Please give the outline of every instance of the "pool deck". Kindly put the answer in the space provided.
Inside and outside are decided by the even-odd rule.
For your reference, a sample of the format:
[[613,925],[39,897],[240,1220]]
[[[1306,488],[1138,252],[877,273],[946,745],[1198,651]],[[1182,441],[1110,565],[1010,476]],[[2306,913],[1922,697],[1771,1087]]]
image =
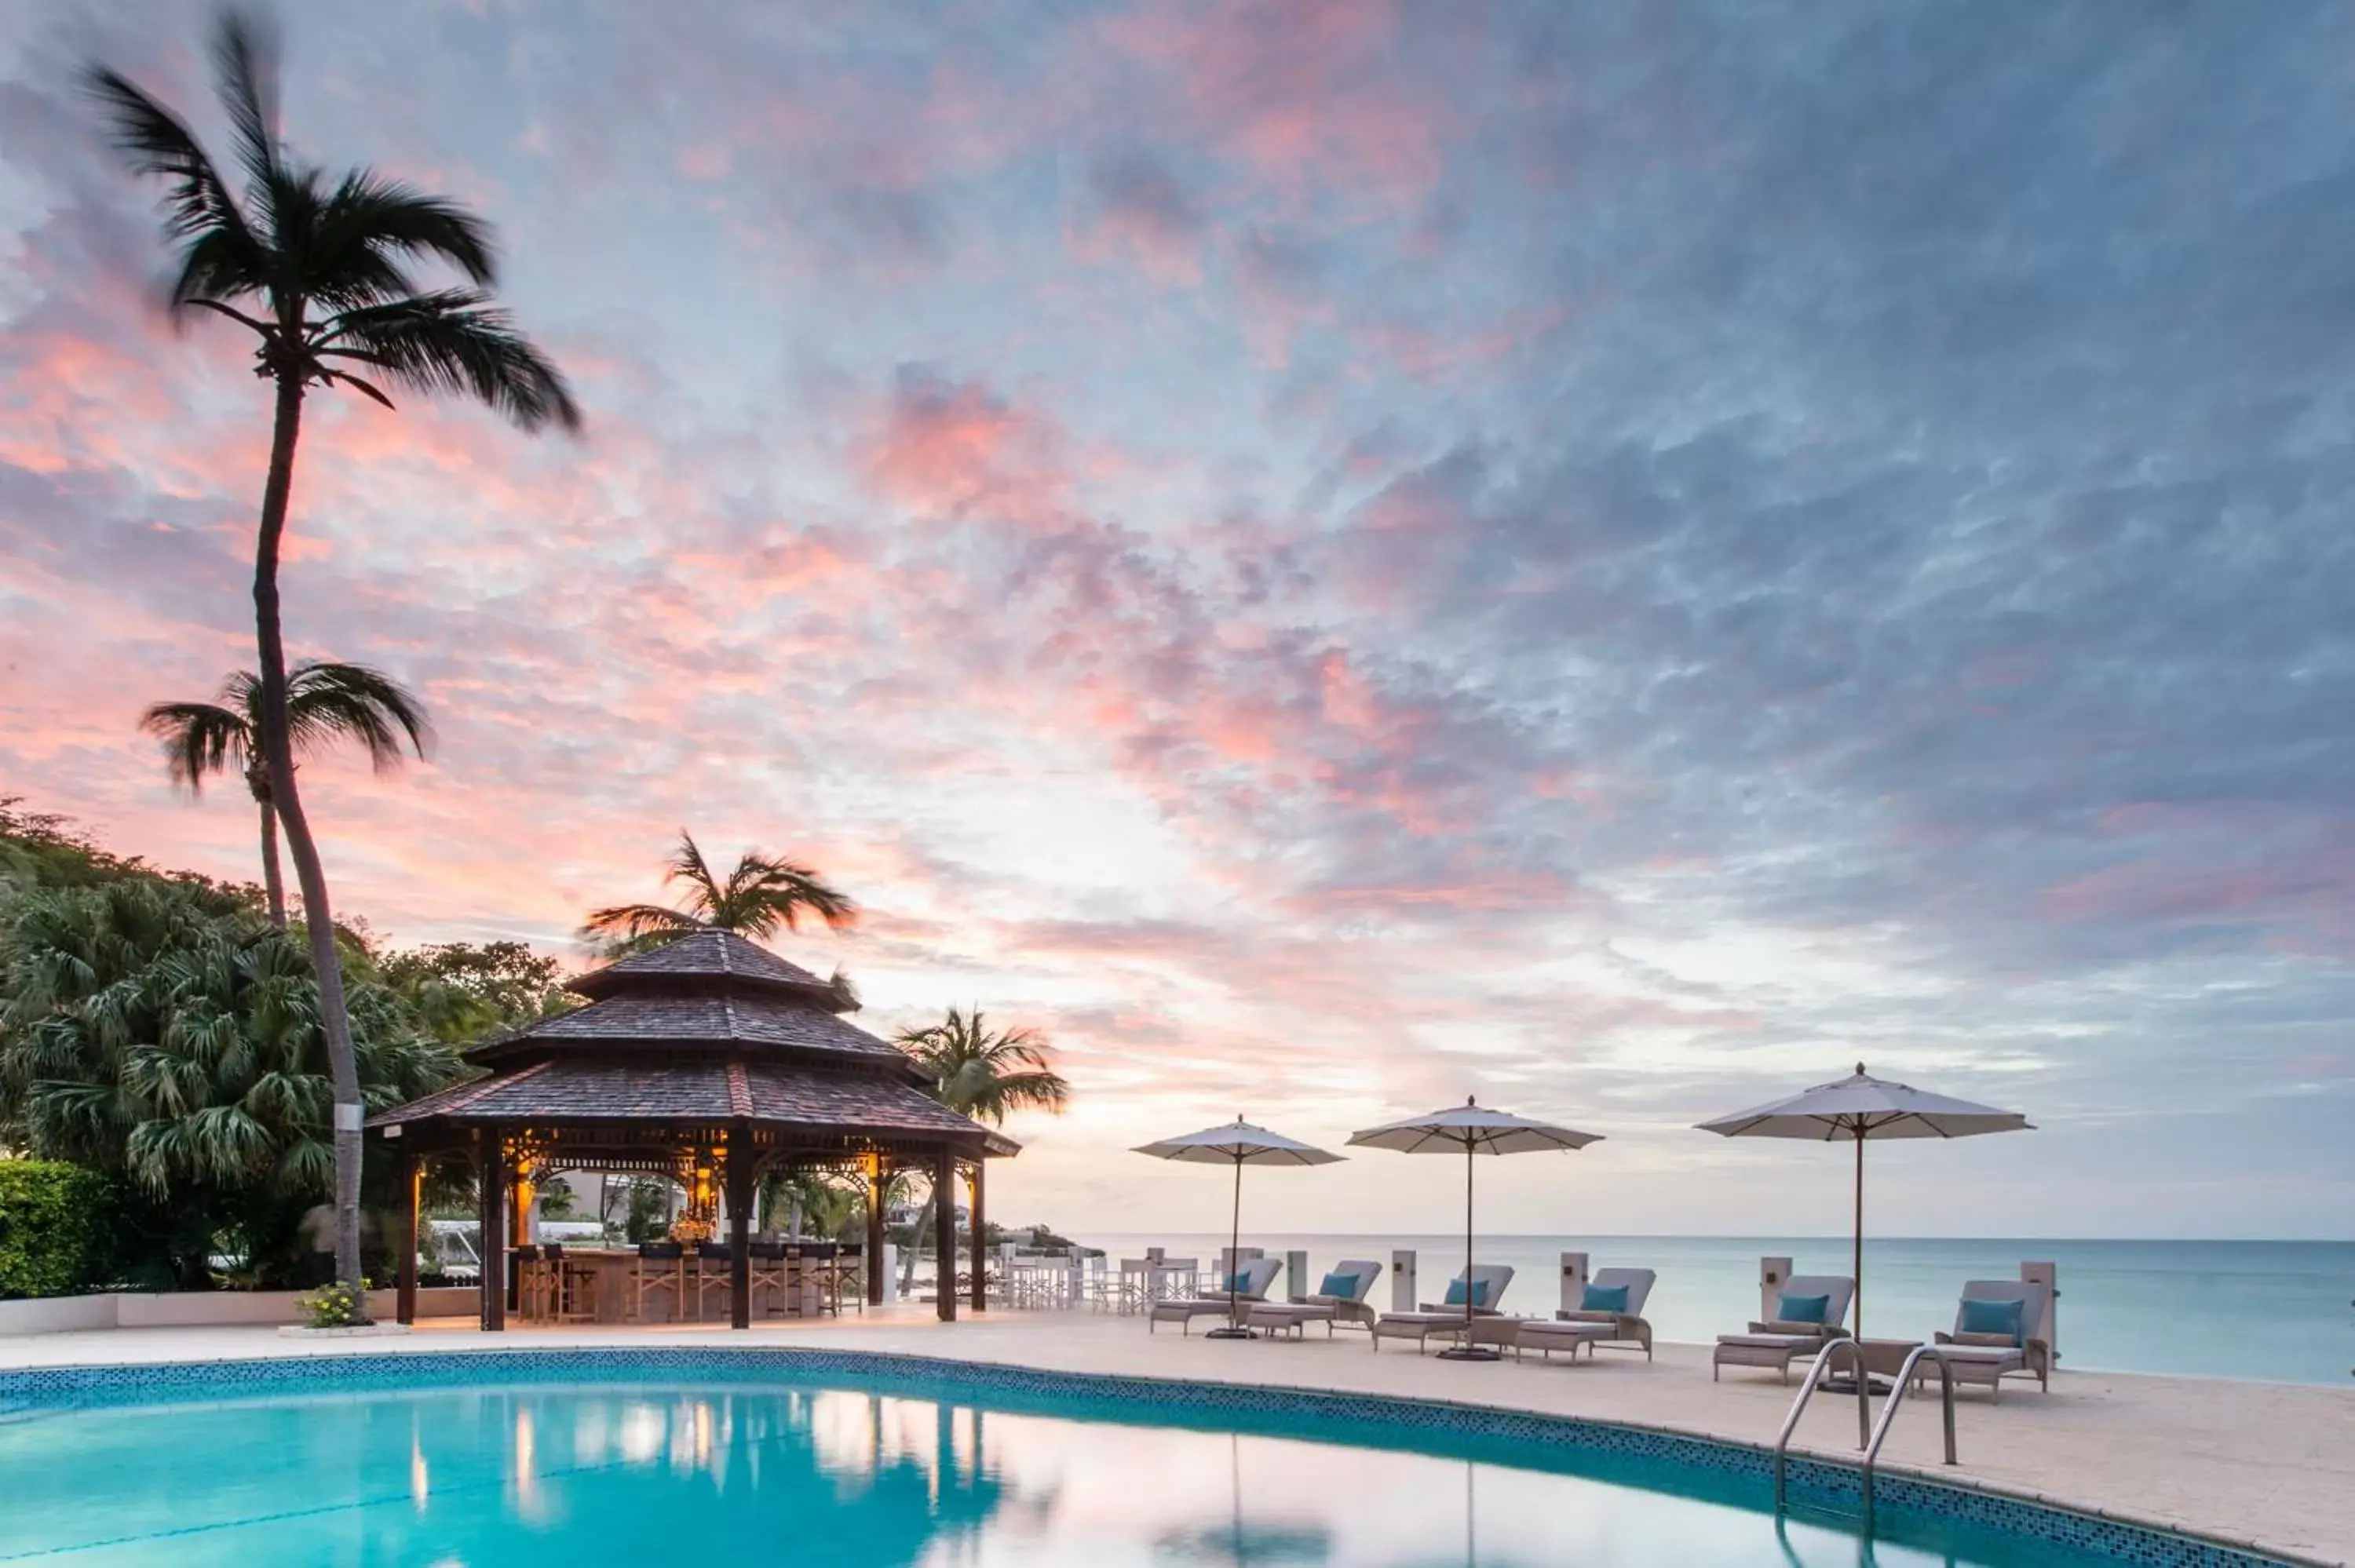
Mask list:
[[[837,1320],[765,1326],[740,1334],[706,1327],[617,1330],[524,1329],[484,1336],[469,1321],[426,1322],[408,1336],[298,1340],[264,1328],[115,1330],[0,1339],[0,1369],[508,1348],[707,1344],[754,1349],[800,1345],[905,1353],[1058,1371],[1275,1385],[1426,1398],[1629,1423],[1718,1438],[1771,1445],[1795,1392],[1763,1372],[1730,1368],[1712,1384],[1705,1346],[1662,1344],[1654,1361],[1619,1351],[1571,1361],[1445,1362],[1393,1343],[1376,1354],[1362,1334],[1240,1344],[1146,1330],[1141,1319],[1092,1314],[997,1311],[942,1325],[924,1308],[900,1308]],[[1941,1466],[1935,1385],[1901,1414],[1882,1459],[1888,1467],[2191,1532],[2299,1562],[2355,1567],[2355,1389],[2069,1371],[2057,1375],[2050,1394],[2015,1379],[1995,1404],[1982,1389],[1958,1394],[1958,1468]],[[1854,1459],[1855,1402],[1825,1392],[1814,1400],[1798,1437],[1806,1451]]]

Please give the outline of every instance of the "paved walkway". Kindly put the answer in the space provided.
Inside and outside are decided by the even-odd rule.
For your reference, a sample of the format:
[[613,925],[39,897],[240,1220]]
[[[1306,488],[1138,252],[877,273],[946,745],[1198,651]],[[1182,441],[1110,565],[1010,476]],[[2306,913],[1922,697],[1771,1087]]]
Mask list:
[[[2066,1372],[2041,1395],[2031,1382],[2014,1382],[1996,1404],[1977,1389],[1958,1396],[1959,1470],[1940,1467],[1935,1394],[1901,1414],[1885,1457],[1895,1466],[2187,1530],[2310,1562],[2355,1565],[2355,1389]],[[1771,1444],[1792,1394],[1770,1374],[1732,1369],[1712,1384],[1703,1347],[1662,1345],[1657,1361],[1606,1351],[1593,1362],[1448,1363],[1393,1345],[1375,1354],[1362,1335],[1241,1344],[1147,1330],[1140,1320],[1092,1315],[997,1312],[943,1326],[924,1308],[730,1333],[711,1329],[516,1330],[502,1338],[508,1346],[704,1343],[743,1345],[829,1344],[1071,1371],[1286,1385],[1427,1397],[1630,1422],[1717,1437]],[[300,1354],[425,1353],[499,1343],[466,1323],[428,1323],[408,1337],[298,1340],[262,1328],[127,1330],[0,1339],[0,1368]],[[1854,1404],[1826,1393],[1816,1398],[1800,1436],[1803,1446],[1836,1457],[1854,1457]]]

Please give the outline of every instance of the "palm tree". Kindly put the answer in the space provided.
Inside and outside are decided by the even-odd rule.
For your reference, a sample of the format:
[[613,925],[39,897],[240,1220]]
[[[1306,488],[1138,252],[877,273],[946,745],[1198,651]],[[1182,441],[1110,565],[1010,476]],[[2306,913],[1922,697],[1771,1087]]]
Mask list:
[[[1052,1068],[1050,1044],[1039,1031],[1026,1027],[992,1031],[977,1006],[969,1017],[952,1006],[941,1022],[901,1030],[894,1042],[915,1061],[926,1075],[925,1092],[939,1103],[969,1118],[998,1127],[1014,1111],[1037,1109],[1060,1115],[1071,1097],[1070,1083]],[[932,1232],[936,1205],[927,1203],[920,1218],[915,1245],[911,1248],[902,1273],[903,1293],[912,1277],[915,1258]],[[943,1257],[940,1289],[953,1288],[954,1263]]]
[[[282,930],[287,927],[277,826],[261,742],[261,681],[251,673],[238,672],[224,681],[216,702],[162,703],[150,706],[142,716],[141,726],[162,741],[172,781],[198,796],[208,777],[239,768],[258,807],[270,920]],[[293,669],[288,683],[288,736],[297,755],[314,754],[337,741],[357,741],[379,774],[398,767],[402,759],[402,740],[422,760],[431,728],[421,702],[390,678],[365,666],[307,660]]]
[[1052,1069],[1050,1045],[1039,1032],[1024,1026],[993,1032],[977,1007],[969,1017],[952,1006],[942,1022],[901,1031],[894,1042],[918,1063],[930,1081],[925,1091],[942,1104],[967,1117],[999,1127],[1013,1111],[1035,1109],[1061,1115],[1071,1096],[1069,1082]]
[[684,909],[646,903],[600,908],[591,913],[580,934],[614,957],[647,950],[698,930],[723,929],[760,940],[782,928],[797,932],[803,913],[814,914],[832,929],[855,924],[858,910],[855,901],[826,883],[815,869],[747,850],[724,881],[714,874],[692,836],[681,829],[678,847],[667,867],[665,883],[685,882],[689,889]]
[[[165,181],[165,230],[178,266],[165,302],[176,324],[202,310],[243,326],[257,337],[256,374],[273,387],[272,443],[259,518],[253,591],[257,628],[261,750],[274,812],[283,827],[304,899],[334,1087],[338,1277],[357,1282],[363,1107],[327,886],[295,781],[278,578],[304,397],[310,388],[347,387],[389,408],[390,397],[359,373],[422,394],[454,392],[476,397],[528,432],[550,424],[577,429],[581,416],[561,375],[492,302],[496,266],[488,227],[456,204],[360,167],[336,178],[289,155],[278,134],[275,35],[253,19],[226,11],[218,22],[213,54],[218,95],[229,119],[244,190],[234,192],[185,122],[123,75],[93,64],[85,78],[133,171]],[[443,264],[464,278],[460,287],[425,287],[411,275],[418,262]]]

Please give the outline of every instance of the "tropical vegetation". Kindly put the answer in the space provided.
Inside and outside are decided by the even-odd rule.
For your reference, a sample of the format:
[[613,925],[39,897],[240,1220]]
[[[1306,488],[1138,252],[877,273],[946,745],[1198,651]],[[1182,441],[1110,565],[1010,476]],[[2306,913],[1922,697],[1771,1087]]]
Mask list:
[[[939,1022],[900,1030],[894,1042],[916,1062],[925,1075],[925,1092],[948,1108],[993,1126],[1002,1126],[1008,1115],[1027,1109],[1060,1115],[1068,1107],[1071,1086],[1052,1066],[1051,1049],[1042,1033],[1031,1028],[992,1029],[978,1006],[968,1014],[953,1006]],[[936,1224],[933,1205],[928,1203],[917,1222],[915,1243],[903,1261],[902,1288],[911,1280],[915,1255],[930,1239]],[[943,1288],[949,1288],[950,1264],[943,1260]]]
[[[171,782],[198,796],[207,779],[233,768],[240,770],[259,812],[261,857],[270,920],[282,930],[287,926],[278,828],[261,744],[261,681],[252,673],[238,672],[225,680],[215,701],[159,702],[144,712],[141,726],[162,742]],[[422,760],[431,728],[421,702],[392,679],[365,665],[304,660],[293,668],[288,683],[288,742],[298,757],[314,755],[339,742],[357,743],[380,774],[401,764],[403,741]]]
[[852,899],[826,882],[818,872],[783,858],[747,849],[725,878],[715,874],[695,840],[683,829],[664,880],[686,885],[684,908],[643,903],[607,906],[590,913],[581,935],[612,958],[645,951],[698,930],[723,929],[760,941],[781,930],[798,931],[803,916],[815,916],[831,929],[855,924],[858,908]]
[[[108,853],[61,821],[0,800],[0,1146],[75,1167],[91,1180],[72,1199],[106,1238],[105,1277],[151,1287],[296,1283],[310,1261],[302,1218],[334,1192],[330,1079],[307,946],[270,924],[259,891],[160,871]],[[379,950],[360,928],[339,929],[365,1104],[377,1107],[431,1091],[464,1075],[458,1048],[559,1004],[553,964],[504,944]],[[22,1274],[0,1280],[0,1292],[34,1293]],[[27,1161],[0,1163],[18,1181]]]
[[[335,178],[288,152],[278,130],[276,38],[255,19],[229,11],[218,21],[212,50],[218,96],[229,119],[242,189],[234,188],[183,119],[116,70],[92,65],[84,82],[109,119],[116,144],[135,174],[163,181],[166,235],[177,265],[164,302],[176,323],[204,312],[242,326],[255,337],[255,369],[273,392],[272,444],[257,531],[253,588],[260,684],[261,746],[271,797],[301,888],[319,999],[315,1012],[331,1079],[338,1277],[359,1279],[362,1081],[323,865],[297,789],[278,577],[304,402],[310,389],[350,388],[389,409],[385,384],[425,394],[455,393],[480,400],[525,430],[579,427],[580,414],[561,374],[493,302],[496,260],[489,228],[458,205],[361,167]],[[454,286],[432,286],[416,273],[421,263],[455,274]]]

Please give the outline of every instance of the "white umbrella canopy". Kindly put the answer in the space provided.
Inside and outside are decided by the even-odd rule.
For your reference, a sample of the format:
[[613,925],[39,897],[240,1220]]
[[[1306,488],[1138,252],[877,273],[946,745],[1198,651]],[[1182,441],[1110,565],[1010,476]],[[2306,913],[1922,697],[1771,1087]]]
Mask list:
[[1855,1332],[1861,1339],[1863,1303],[1861,1256],[1864,1142],[1872,1139],[1953,1139],[2033,1128],[2023,1114],[1999,1109],[1870,1076],[1859,1062],[1851,1076],[1815,1086],[1779,1101],[1700,1124],[1700,1129],[1729,1137],[1765,1137],[1828,1142],[1852,1140],[1856,1145],[1852,1267],[1855,1277]]
[[1213,1338],[1252,1338],[1252,1331],[1241,1325],[1239,1305],[1240,1194],[1242,1168],[1247,1164],[1307,1166],[1335,1163],[1347,1158],[1250,1124],[1239,1116],[1234,1122],[1136,1147],[1133,1151],[1178,1162],[1231,1164],[1234,1169],[1234,1192],[1228,1269],[1230,1320],[1226,1328],[1210,1330]]
[[1447,1108],[1353,1133],[1348,1143],[1411,1153],[1463,1153],[1465,1158],[1465,1332],[1463,1343],[1440,1353],[1447,1359],[1494,1360],[1500,1352],[1472,1344],[1470,1328],[1475,1313],[1470,1275],[1474,1263],[1473,1156],[1482,1153],[1498,1155],[1527,1152],[1576,1150],[1601,1140],[1602,1137],[1478,1106],[1469,1097],[1463,1107]]

